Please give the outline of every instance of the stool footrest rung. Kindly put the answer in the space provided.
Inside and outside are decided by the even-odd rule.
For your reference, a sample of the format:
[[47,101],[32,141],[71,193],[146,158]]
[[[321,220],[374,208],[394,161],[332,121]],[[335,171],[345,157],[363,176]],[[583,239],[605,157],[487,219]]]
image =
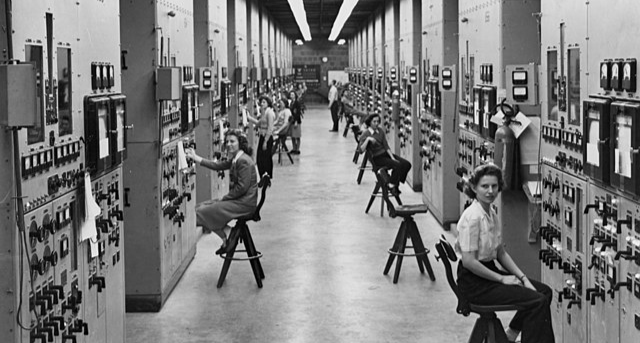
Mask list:
[[[427,249],[426,248],[424,252],[414,252],[413,254],[396,252],[389,248],[388,253],[391,254],[398,256],[418,256],[427,255],[430,251]],[[413,246],[407,246],[404,248],[413,248]]]
[[[261,258],[263,257],[262,253],[258,251],[256,251],[257,255],[253,256],[243,257],[230,257],[226,256],[227,254],[228,253],[220,254],[220,258],[229,260],[238,261],[248,261]],[[234,254],[235,253],[242,252],[247,253],[247,250],[235,250]]]

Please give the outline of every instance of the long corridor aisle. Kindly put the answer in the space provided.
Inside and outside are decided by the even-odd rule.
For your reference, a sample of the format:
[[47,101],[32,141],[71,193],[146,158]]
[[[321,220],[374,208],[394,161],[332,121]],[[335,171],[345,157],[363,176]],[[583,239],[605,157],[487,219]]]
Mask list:
[[[186,342],[296,342],[420,342],[435,343],[466,342],[476,316],[465,317],[455,314],[457,302],[447,283],[441,263],[435,260],[435,244],[443,229],[429,214],[415,216],[425,246],[433,251],[428,255],[438,280],[432,282],[426,273],[420,274],[414,258],[405,258],[398,284],[393,285],[391,275],[385,277],[382,272],[402,218],[380,217],[379,199],[375,202],[369,215],[364,210],[375,181],[372,172],[366,171],[361,185],[356,184],[357,169],[351,161],[355,144],[351,132],[346,139],[339,133],[330,132],[330,115],[326,106],[309,108],[303,120],[303,135],[300,155],[294,157],[295,164],[291,165],[287,159],[279,166],[274,155],[274,179],[262,211],[262,221],[248,223],[257,248],[264,256],[261,261],[266,276],[263,289],[257,287],[248,261],[233,261],[222,289],[215,288],[223,260],[214,254],[221,242],[216,235],[204,235],[198,244],[195,258],[160,313],[127,313],[126,320],[127,342],[179,343]],[[413,193],[406,185],[401,187],[403,203],[421,203],[421,193]]]

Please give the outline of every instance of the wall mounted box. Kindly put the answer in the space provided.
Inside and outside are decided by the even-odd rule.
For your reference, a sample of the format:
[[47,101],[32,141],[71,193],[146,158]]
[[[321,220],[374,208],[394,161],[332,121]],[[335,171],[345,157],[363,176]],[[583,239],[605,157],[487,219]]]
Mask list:
[[165,100],[180,100],[182,93],[181,71],[179,67],[161,67],[156,70],[156,100],[160,101]]
[[0,125],[16,127],[32,127],[36,125],[37,119],[36,72],[35,65],[31,64],[19,64],[15,65],[0,65]]

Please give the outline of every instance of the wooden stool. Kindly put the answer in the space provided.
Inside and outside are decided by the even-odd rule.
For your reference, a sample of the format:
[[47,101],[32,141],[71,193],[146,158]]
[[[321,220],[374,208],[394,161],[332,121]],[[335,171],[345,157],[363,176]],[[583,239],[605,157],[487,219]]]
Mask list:
[[282,142],[282,139],[286,139],[286,137],[282,138],[279,136],[278,137],[275,142],[274,150],[278,155],[278,164],[282,165],[282,160],[281,156],[282,152],[286,152],[287,155],[292,165],[294,162],[290,153],[286,147]]
[[[236,224],[231,230],[227,244],[229,248],[227,252],[219,256],[225,260],[217,284],[217,288],[221,288],[223,284],[232,261],[247,260],[250,262],[253,273],[259,288],[262,288],[262,281],[265,277],[261,264],[259,260],[263,255],[256,249],[246,221],[252,220],[256,222],[261,221],[260,210],[263,205],[266,198],[266,190],[271,184],[269,175],[265,172],[258,186],[262,188],[261,198],[254,214],[249,216],[238,218]],[[247,258],[240,258],[234,257],[236,252],[243,252],[247,254]],[[239,243],[244,243],[245,250],[236,250]]]
[[444,266],[448,282],[458,299],[458,304],[455,312],[464,316],[468,316],[472,312],[481,315],[476,321],[469,339],[468,343],[507,343],[509,342],[501,322],[497,317],[495,312],[506,311],[515,311],[523,309],[525,307],[512,305],[499,305],[491,306],[471,304],[464,298],[458,289],[453,273],[451,263],[457,261],[457,257],[453,249],[443,236],[436,245],[436,250],[438,254],[435,260],[441,260]]
[[[377,197],[382,197],[383,195],[383,191],[381,185],[379,181],[376,181],[376,183],[373,190],[366,208],[365,213],[368,213],[373,203]],[[380,213],[381,217],[384,217],[384,212],[385,202],[382,198],[381,201],[381,208]],[[399,205],[403,205],[400,198],[398,194],[393,195]]]
[[[428,212],[428,206],[425,204],[418,204],[394,206],[389,197],[388,183],[390,177],[386,168],[380,168],[376,174],[378,182],[377,183],[382,189],[382,199],[387,203],[390,217],[394,218],[400,216],[403,220],[397,234],[392,248],[388,251],[390,255],[386,264],[383,275],[387,275],[396,257],[397,257],[396,267],[394,273],[393,284],[397,283],[403,259],[406,256],[415,256],[417,260],[420,272],[423,274],[426,268],[431,280],[435,282],[435,277],[427,255],[429,251],[424,245],[413,217],[414,214]],[[404,253],[406,248],[411,248],[415,252],[412,254]],[[412,246],[407,246],[407,240],[411,238]]]

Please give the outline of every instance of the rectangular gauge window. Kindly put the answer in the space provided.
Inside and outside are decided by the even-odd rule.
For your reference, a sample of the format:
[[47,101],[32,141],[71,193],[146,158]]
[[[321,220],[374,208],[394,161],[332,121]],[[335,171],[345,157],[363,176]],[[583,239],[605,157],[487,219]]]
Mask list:
[[98,109],[98,124],[99,154],[99,158],[106,158],[109,154],[109,133],[108,112],[107,107],[101,105]]
[[528,97],[527,88],[528,87],[513,87],[513,97],[516,99],[525,99]]
[[615,173],[631,179],[632,173],[632,158],[633,154],[632,149],[632,124],[633,122],[631,117],[626,115],[617,115],[615,121],[615,128],[616,138],[613,142],[615,146],[614,159],[614,169]]
[[568,105],[568,121],[570,125],[580,125],[581,121],[580,114],[581,114],[580,107],[581,103],[580,96],[580,48],[573,48],[568,50],[568,59],[567,63],[568,71],[568,85],[567,89],[568,97],[567,101]]
[[62,136],[72,134],[73,130],[72,111],[71,105],[72,103],[72,93],[71,54],[69,48],[57,48],[57,57],[58,99],[58,124],[59,136]]
[[116,124],[117,137],[116,141],[117,147],[117,151],[122,151],[125,147],[125,134],[124,130],[125,120],[125,106],[124,102],[120,102],[115,104]]
[[513,71],[512,74],[512,80],[513,84],[527,84],[528,79],[527,78],[527,72],[525,71]]
[[587,157],[586,162],[595,166],[598,167],[600,166],[600,157],[598,145],[600,137],[600,126],[599,115],[600,115],[597,111],[590,109],[588,113],[588,124],[587,122],[588,129],[587,133],[588,137],[586,153]]
[[36,93],[37,103],[36,107],[37,109],[35,126],[27,128],[27,144],[32,144],[44,142],[44,87],[43,56],[43,47],[34,45],[26,45],[25,50],[25,60],[35,66],[36,70]]

